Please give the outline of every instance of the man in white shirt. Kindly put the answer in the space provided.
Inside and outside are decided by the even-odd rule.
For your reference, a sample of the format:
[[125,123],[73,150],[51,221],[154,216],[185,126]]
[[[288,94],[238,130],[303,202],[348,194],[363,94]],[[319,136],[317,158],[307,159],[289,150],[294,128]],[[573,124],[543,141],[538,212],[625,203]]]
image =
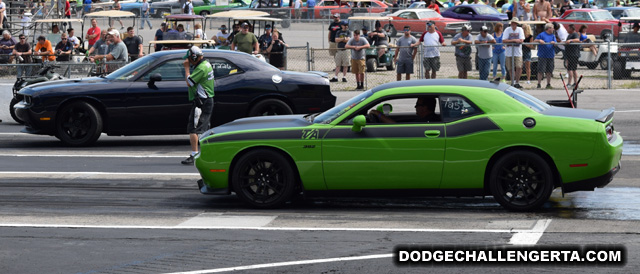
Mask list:
[[[425,72],[425,79],[436,79],[436,73],[440,68],[440,56],[439,47],[446,45],[444,41],[443,37],[441,33],[435,29],[435,24],[433,21],[429,21],[426,23],[427,27],[427,31],[423,33],[420,39],[417,43],[410,45],[413,47],[417,47],[421,42],[423,45],[423,65]],[[433,71],[430,75],[429,71]]]
[[506,44],[506,49],[505,53],[506,59],[505,63],[511,77],[511,83],[514,87],[518,88],[522,88],[519,83],[520,77],[521,77],[523,60],[522,57],[522,45],[524,38],[524,33],[522,28],[518,26],[518,20],[515,16],[510,22],[510,27],[506,28],[503,34],[503,43]]
[[563,25],[556,22],[551,23],[553,24],[556,35],[557,40],[559,44],[555,46],[555,49],[556,53],[561,52],[564,54],[565,47],[563,44],[566,40],[569,34],[567,30],[565,29]]
[[[184,14],[193,15],[193,5],[191,1],[192,0],[187,0],[183,5],[182,9],[183,9]],[[186,31],[189,31],[190,27],[190,24],[188,23],[187,22]]]

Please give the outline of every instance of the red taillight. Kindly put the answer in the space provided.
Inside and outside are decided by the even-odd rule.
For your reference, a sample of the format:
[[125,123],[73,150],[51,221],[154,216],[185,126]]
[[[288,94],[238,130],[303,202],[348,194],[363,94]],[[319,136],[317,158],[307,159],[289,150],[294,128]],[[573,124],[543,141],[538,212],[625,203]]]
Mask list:
[[606,128],[606,132],[607,138],[609,141],[613,138],[614,130],[613,124],[609,124]]

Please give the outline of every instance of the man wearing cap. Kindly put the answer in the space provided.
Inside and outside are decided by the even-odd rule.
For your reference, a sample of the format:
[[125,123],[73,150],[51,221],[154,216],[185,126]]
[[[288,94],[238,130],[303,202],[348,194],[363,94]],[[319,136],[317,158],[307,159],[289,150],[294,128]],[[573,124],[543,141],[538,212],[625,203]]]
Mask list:
[[107,38],[111,45],[109,48],[109,52],[105,55],[97,55],[90,57],[90,61],[101,60],[106,59],[106,61],[120,61],[120,64],[108,64],[108,71],[111,72],[124,65],[123,63],[128,60],[128,53],[127,48],[121,38],[118,30],[113,29],[107,33]]
[[426,22],[427,30],[422,35],[418,43],[416,43],[411,46],[418,46],[421,42],[424,48],[423,53],[423,66],[425,70],[425,79],[436,79],[436,73],[440,68],[440,57],[439,46],[446,46],[443,36],[440,32],[436,30],[435,26],[435,22],[431,21]]
[[360,36],[360,30],[355,30],[354,33],[353,38],[350,39],[344,47],[351,50],[351,68],[352,72],[355,76],[357,84],[356,90],[360,90],[364,89],[364,82],[365,62],[366,54],[365,49],[370,47],[368,41]]
[[33,55],[37,56],[41,56],[40,62],[45,61],[55,61],[55,58],[53,49],[51,43],[42,35],[38,37],[36,46],[35,46]]
[[[167,25],[164,21],[160,26],[160,29],[157,30],[154,37],[155,39],[153,40],[158,41],[162,41],[164,36],[164,33],[167,32]],[[155,47],[155,51],[161,51],[162,47],[162,45],[160,44],[156,44]]]
[[341,24],[341,30],[336,31],[336,35],[335,40],[337,44],[337,51],[334,57],[334,60],[336,64],[335,72],[335,76],[329,82],[338,82],[338,76],[341,69],[342,69],[343,75],[342,81],[347,82],[346,76],[348,68],[350,64],[350,56],[349,52],[345,47],[347,43],[351,37],[351,33],[348,29],[348,23],[344,20]]
[[237,33],[234,37],[231,47],[232,50],[236,49],[236,45],[238,51],[244,52],[250,54],[259,54],[259,44],[257,39],[254,34],[249,32],[249,24],[245,22],[241,24],[242,29],[241,32]]
[[459,70],[458,77],[460,79],[467,79],[468,73],[471,69],[471,52],[472,50],[470,45],[473,43],[472,38],[470,34],[470,26],[463,25],[460,32],[455,35],[452,40],[452,45],[456,46],[455,51],[456,61],[458,72]]
[[219,30],[220,30],[216,35],[214,39],[215,39],[218,44],[219,45],[228,46],[230,42],[229,41],[228,39],[230,35],[231,34],[227,32],[227,28],[224,24],[220,26]]
[[370,44],[378,48],[378,58],[380,58],[386,51],[388,47],[388,35],[384,29],[383,29],[381,24],[380,21],[376,21],[375,24],[375,30],[368,33],[368,36],[371,42]]
[[640,42],[640,34],[639,32],[640,28],[640,24],[637,22],[633,24],[632,28],[632,32],[627,34],[627,35],[624,40],[625,43],[633,43]]
[[406,25],[403,29],[404,35],[397,40],[397,49],[395,53],[393,62],[396,63],[397,71],[397,81],[400,81],[402,77],[402,74],[406,74],[406,80],[410,80],[410,76],[413,72],[414,64],[414,59],[417,52],[417,47],[413,46],[414,44],[418,44],[418,41],[415,37],[411,36],[411,31],[410,26]]
[[[19,34],[19,42],[15,46],[13,50],[13,55],[15,55],[18,60],[17,63],[31,63],[31,57],[32,53],[31,45],[27,42],[25,34]],[[27,66],[25,67],[21,66],[17,66],[17,77],[21,78],[24,70],[25,75],[31,75],[31,66]]]
[[[193,165],[195,156],[198,152],[198,134],[202,134],[209,129],[211,117],[214,105],[213,96],[214,98],[214,71],[210,63],[204,57],[202,50],[196,46],[192,46],[183,58],[186,60],[183,63],[186,81],[188,88],[188,99],[193,102],[188,120],[187,131],[189,135],[191,150],[190,156],[181,162],[183,165]],[[201,111],[199,118],[196,112],[197,108]],[[193,67],[193,71],[190,74],[190,67]],[[197,117],[197,123],[194,122]]]
[[272,38],[272,29],[270,24],[266,24],[264,30],[265,28],[265,33],[258,38],[258,42],[260,45],[260,50],[262,54],[266,54],[266,50],[269,46],[271,44]]
[[97,20],[95,19],[91,19],[91,23],[92,27],[88,29],[85,39],[88,40],[89,47],[92,47],[100,38],[101,31],[99,27],[97,25]]
[[540,44],[538,47],[538,81],[537,88],[541,88],[541,83],[542,77],[546,72],[547,83],[546,88],[551,90],[550,80],[551,82],[552,75],[554,68],[554,59],[555,55],[554,46],[556,42],[556,37],[554,34],[554,25],[548,22],[545,26],[545,31],[538,34],[534,41]]
[[503,43],[506,44],[506,49],[505,54],[506,58],[505,61],[508,72],[511,76],[511,83],[514,87],[518,88],[522,88],[519,83],[522,71],[523,59],[522,44],[525,38],[524,33],[521,27],[518,27],[518,19],[514,17],[510,22],[510,27],[506,28],[503,34]]
[[481,26],[481,32],[473,43],[477,45],[478,56],[477,54],[479,69],[479,80],[487,80],[489,75],[491,60],[493,56],[492,53],[492,47],[488,44],[494,44],[497,42],[492,35],[488,34],[488,26]]
[[339,13],[335,13],[334,15],[333,13],[333,21],[329,26],[328,30],[329,30],[328,36],[329,46],[329,52],[330,56],[335,56],[336,52],[336,43],[335,39],[337,30],[338,32],[341,28],[341,24],[340,17]]

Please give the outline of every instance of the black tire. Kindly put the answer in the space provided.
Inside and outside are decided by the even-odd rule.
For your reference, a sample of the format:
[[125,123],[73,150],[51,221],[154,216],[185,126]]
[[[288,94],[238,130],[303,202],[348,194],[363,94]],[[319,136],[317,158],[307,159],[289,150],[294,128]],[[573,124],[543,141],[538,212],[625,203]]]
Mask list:
[[296,179],[294,171],[288,160],[280,154],[267,149],[260,149],[251,151],[240,157],[234,165],[231,178],[231,184],[236,195],[244,202],[256,208],[273,208],[281,206],[285,203],[290,200],[294,191]]
[[612,65],[613,75],[613,79],[615,79],[617,80],[625,78],[625,73],[624,62],[613,62]]
[[593,62],[595,63],[586,63],[587,68],[592,69],[594,69],[598,67],[598,62]]
[[549,198],[554,188],[553,176],[552,171],[549,165],[542,157],[535,153],[528,151],[514,151],[503,156],[491,167],[489,183],[490,190],[496,201],[508,210],[517,211],[530,211],[541,207]]
[[384,26],[385,31],[386,30],[390,37],[397,37],[397,31],[393,25],[388,24]]
[[61,109],[58,112],[56,119],[56,137],[66,144],[72,146],[85,146],[93,144],[100,136],[103,128],[103,123],[102,118],[99,112],[95,107],[88,103],[83,101],[76,101],[66,105]]
[[608,57],[603,55],[602,55],[599,61],[600,68],[603,70],[607,70],[608,68]]
[[279,115],[286,115],[293,114],[293,112],[289,105],[282,101],[278,99],[267,99],[259,102],[253,106],[249,112],[249,116],[258,116]]
[[24,121],[23,121],[17,117],[17,116],[15,113],[15,108],[14,106],[22,100],[16,98],[12,98],[9,105],[10,109],[10,114],[14,121],[15,121],[20,124],[24,124]]
[[377,69],[377,63],[375,59],[376,58],[370,58],[366,60],[366,71],[369,72],[375,72]]
[[391,71],[395,69],[394,63],[392,62],[390,63],[388,63],[390,64],[386,66],[387,71]]
[[612,39],[613,39],[612,31],[610,30],[606,30],[606,29],[601,32],[601,34],[600,39],[605,40],[605,37],[608,36]]
[[207,10],[204,10],[200,12],[200,15],[204,17],[205,17],[211,13]]
[[291,24],[291,21],[288,19],[283,19],[283,21],[281,21],[281,27],[284,28],[289,28]]

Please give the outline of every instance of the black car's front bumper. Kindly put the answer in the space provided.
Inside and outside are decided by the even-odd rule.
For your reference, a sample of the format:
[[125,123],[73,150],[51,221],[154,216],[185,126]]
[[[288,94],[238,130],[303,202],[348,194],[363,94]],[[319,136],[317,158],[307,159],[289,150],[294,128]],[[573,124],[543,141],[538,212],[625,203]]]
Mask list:
[[562,187],[563,193],[568,193],[578,191],[592,191],[596,188],[601,188],[607,185],[611,182],[613,178],[619,171],[621,167],[620,162],[618,165],[605,174],[597,177],[579,181],[563,184]]

